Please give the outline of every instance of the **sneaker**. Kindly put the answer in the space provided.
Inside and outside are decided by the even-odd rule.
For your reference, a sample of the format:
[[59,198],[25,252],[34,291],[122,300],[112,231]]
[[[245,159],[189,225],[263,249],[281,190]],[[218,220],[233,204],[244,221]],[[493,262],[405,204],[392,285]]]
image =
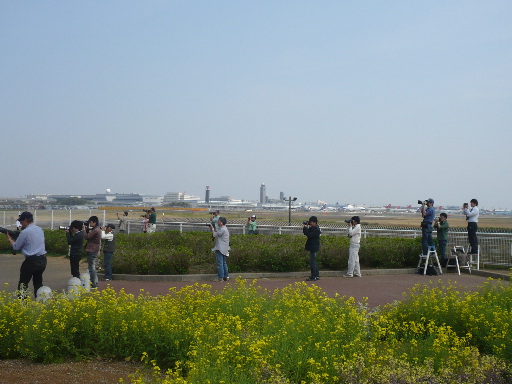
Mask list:
[[305,280],[308,281],[316,281],[320,279],[319,277],[309,277]]
[[354,274],[354,277],[361,277],[361,275],[359,274]]
[[224,276],[223,281],[229,281],[230,277],[225,277]]
[[111,281],[111,279],[107,278],[106,277],[105,281]]
[[342,277],[347,278],[353,278],[353,275],[347,274],[343,275],[342,276]]

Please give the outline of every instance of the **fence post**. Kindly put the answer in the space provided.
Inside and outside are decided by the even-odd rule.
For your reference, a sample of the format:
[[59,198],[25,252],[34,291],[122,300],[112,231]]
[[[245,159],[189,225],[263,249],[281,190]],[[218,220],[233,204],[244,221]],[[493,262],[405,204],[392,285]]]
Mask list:
[[54,228],[54,212],[52,208],[51,213],[51,222],[50,229],[53,230]]
[[72,212],[70,207],[69,212],[69,222],[71,225],[72,219]]
[[183,233],[183,223],[180,223],[179,227],[180,229],[180,233]]
[[103,223],[105,227],[106,225],[106,210],[103,210]]

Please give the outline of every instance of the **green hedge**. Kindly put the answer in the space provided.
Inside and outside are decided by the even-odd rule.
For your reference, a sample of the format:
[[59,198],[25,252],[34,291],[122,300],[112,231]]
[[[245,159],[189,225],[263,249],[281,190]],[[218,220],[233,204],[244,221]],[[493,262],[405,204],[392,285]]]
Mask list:
[[[167,231],[150,234],[117,234],[117,247],[113,261],[114,273],[141,274],[169,274],[216,273],[215,259],[212,250],[214,244],[210,232],[189,232]],[[305,237],[301,235],[276,235],[235,235],[231,237],[231,250],[228,264],[231,272],[287,272],[308,270],[309,253],[304,250]],[[415,267],[421,247],[420,239],[384,238],[367,238],[361,240],[360,261],[362,268],[394,268]],[[318,260],[321,269],[342,270],[347,268],[349,240],[347,236],[322,236]],[[69,251],[64,232],[45,230],[46,248],[50,255],[65,255]],[[0,236],[0,252],[6,253],[10,251],[10,247],[4,236]]]

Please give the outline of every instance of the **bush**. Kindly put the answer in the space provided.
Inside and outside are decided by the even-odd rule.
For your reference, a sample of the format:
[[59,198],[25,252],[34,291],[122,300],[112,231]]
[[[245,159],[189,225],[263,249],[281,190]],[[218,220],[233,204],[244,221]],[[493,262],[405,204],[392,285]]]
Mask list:
[[[113,261],[114,273],[139,274],[166,274],[215,273],[215,259],[212,252],[213,242],[210,232],[191,232],[167,231],[150,234],[117,234],[116,250]],[[301,235],[231,235],[231,249],[228,263],[231,272],[283,272],[304,271],[308,269],[309,254],[304,249],[305,237]],[[412,267],[416,265],[421,247],[419,239],[385,238],[362,238],[359,255],[361,266],[365,268],[397,268]],[[321,269],[340,270],[347,268],[349,240],[347,236],[322,236],[318,261]],[[68,246],[63,231],[45,230],[46,248],[50,255],[68,255]],[[0,250],[7,252],[11,249],[4,236],[0,236]]]

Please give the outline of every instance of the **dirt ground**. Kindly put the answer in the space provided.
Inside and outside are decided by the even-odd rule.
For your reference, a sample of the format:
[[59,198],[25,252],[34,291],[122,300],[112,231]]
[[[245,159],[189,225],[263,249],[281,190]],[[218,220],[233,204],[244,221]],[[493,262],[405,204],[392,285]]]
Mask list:
[[134,373],[137,369],[142,367],[141,364],[130,362],[109,361],[103,360],[96,360],[80,362],[69,362],[57,364],[44,364],[36,363],[26,360],[0,360],[0,384],[68,384],[99,383],[105,384],[110,383],[119,383],[121,377],[126,384],[130,382],[128,375]]

